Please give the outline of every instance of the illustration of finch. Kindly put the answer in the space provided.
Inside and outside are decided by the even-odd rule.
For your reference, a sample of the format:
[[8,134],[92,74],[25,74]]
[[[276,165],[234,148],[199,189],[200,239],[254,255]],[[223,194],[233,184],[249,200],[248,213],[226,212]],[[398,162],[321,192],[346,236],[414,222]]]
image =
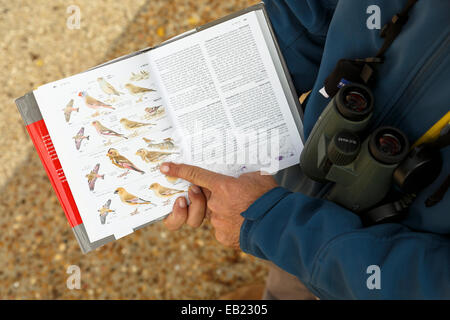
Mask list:
[[96,120],[92,122],[92,124],[100,135],[107,136],[114,136],[123,138],[128,139],[127,137],[122,134],[120,134],[102,125],[99,121]]
[[71,113],[74,111],[79,112],[79,108],[75,108],[73,107],[74,101],[72,98],[64,109],[63,109],[66,122],[68,122],[70,121]]
[[185,192],[186,191],[173,189],[160,185],[159,183],[154,183],[150,185],[149,189],[153,191],[155,194],[156,195],[161,198],[168,198],[173,196],[177,194]]
[[121,92],[117,91],[113,86],[101,77],[100,76],[97,80],[98,83],[103,92],[104,92],[109,95],[113,95],[120,96]]
[[131,94],[137,95],[140,94],[150,92],[155,92],[156,90],[143,87],[136,86],[130,83],[126,83],[125,86]]
[[150,78],[149,77],[149,72],[142,70],[137,74],[136,75],[133,71],[131,74],[130,81],[138,81],[146,79]]
[[165,176],[167,181],[172,184],[175,184],[179,179],[178,177],[166,176]]
[[111,199],[110,199],[97,211],[100,213],[99,215],[101,223],[101,224],[105,224],[107,215],[112,212],[115,212],[115,210],[110,209]]
[[83,97],[85,102],[88,107],[96,110],[101,108],[105,108],[115,110],[115,108],[92,97],[88,95],[89,94],[85,91],[83,91],[78,94],[81,97]]
[[138,150],[137,149],[136,155],[137,155],[141,157],[143,161],[153,163],[161,161],[172,154],[179,154],[175,152],[167,152],[153,151],[149,151],[142,148]]
[[73,138],[75,141],[76,149],[79,150],[82,142],[85,139],[89,140],[89,136],[84,136],[84,127],[82,127],[79,131]]
[[154,148],[162,150],[170,150],[175,148],[175,145],[172,138],[166,138],[162,141],[164,142],[157,143],[153,143],[154,141],[154,140],[143,137],[144,143],[145,141],[148,145],[148,148],[154,149]]
[[155,92],[157,90],[142,87],[136,86],[130,83],[126,83],[128,84],[125,84],[125,88],[129,91],[130,94],[140,97],[138,101],[142,101],[142,97],[147,93],[151,92]]
[[129,130],[133,130],[141,127],[155,125],[155,124],[148,123],[144,123],[132,121],[125,118],[121,118],[120,122],[124,127],[125,128]]
[[154,117],[158,115],[162,115],[164,113],[164,109],[161,104],[160,106],[150,107],[145,108],[144,110],[149,118]]
[[129,160],[125,157],[121,155],[120,154],[116,149],[112,148],[111,147],[108,151],[107,155],[115,166],[119,167],[119,168],[127,170],[123,175],[124,175],[128,174],[130,170],[133,170],[138,172],[142,174],[146,173],[145,172],[139,169]]
[[124,188],[120,187],[115,190],[114,194],[118,194],[120,198],[121,201],[126,204],[131,205],[150,204],[156,206],[156,205],[151,202],[138,197],[127,192]]
[[95,187],[95,183],[98,178],[104,179],[104,173],[103,175],[99,175],[98,173],[100,166],[100,165],[98,162],[92,171],[88,174],[87,173],[86,177],[88,180],[89,189],[92,191],[93,191]]

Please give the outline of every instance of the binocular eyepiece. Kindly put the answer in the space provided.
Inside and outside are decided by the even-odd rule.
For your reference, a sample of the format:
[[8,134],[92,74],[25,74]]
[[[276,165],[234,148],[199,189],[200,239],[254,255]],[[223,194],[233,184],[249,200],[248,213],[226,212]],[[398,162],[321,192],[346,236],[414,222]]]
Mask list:
[[324,182],[331,182],[335,183],[328,193],[326,198],[357,213],[361,212],[375,205],[383,199],[390,188],[394,170],[405,157],[409,150],[409,143],[407,137],[399,130],[393,127],[381,127],[377,129],[368,136],[364,138],[364,132],[370,122],[373,113],[374,99],[370,90],[365,86],[358,84],[350,84],[341,88],[324,110],[312,130],[301,155],[300,164],[304,173],[313,180]]
[[367,118],[372,114],[373,108],[373,97],[372,93],[362,86],[356,85],[349,86],[345,86],[339,91],[339,95],[336,100],[336,107],[343,117],[351,121],[361,121]]

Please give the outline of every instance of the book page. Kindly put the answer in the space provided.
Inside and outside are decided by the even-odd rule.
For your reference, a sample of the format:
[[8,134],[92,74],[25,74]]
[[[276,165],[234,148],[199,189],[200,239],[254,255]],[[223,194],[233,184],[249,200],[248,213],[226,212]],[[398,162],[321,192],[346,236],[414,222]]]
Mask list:
[[91,242],[113,235],[117,239],[132,232],[137,227],[160,218],[171,212],[173,203],[177,196],[186,195],[187,183],[167,178],[159,172],[159,165],[162,161],[169,160],[175,161],[180,158],[180,142],[174,130],[151,71],[147,54],[145,53],[94,69],[90,71],[42,86],[34,93],[84,224]]
[[155,49],[150,52],[152,66],[176,127],[179,131],[187,150],[184,161],[212,170],[235,176],[248,171],[263,170],[272,173],[298,163],[303,144],[284,90],[265,40],[256,12],[252,11]]

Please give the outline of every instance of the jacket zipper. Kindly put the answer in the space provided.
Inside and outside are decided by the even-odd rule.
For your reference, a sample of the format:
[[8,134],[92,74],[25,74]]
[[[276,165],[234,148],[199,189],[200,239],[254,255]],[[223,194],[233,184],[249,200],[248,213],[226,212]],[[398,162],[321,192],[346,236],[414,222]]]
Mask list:
[[376,128],[384,124],[386,119],[393,119],[389,124],[394,126],[398,125],[399,121],[397,120],[399,112],[402,106],[408,106],[412,99],[416,96],[414,93],[433,73],[440,64],[436,62],[442,61],[441,56],[445,53],[447,48],[450,43],[450,38],[448,34],[447,35],[439,46],[434,52],[431,56],[423,65],[410,82],[401,95],[397,100],[382,117],[380,117],[378,121],[374,123],[373,128]]

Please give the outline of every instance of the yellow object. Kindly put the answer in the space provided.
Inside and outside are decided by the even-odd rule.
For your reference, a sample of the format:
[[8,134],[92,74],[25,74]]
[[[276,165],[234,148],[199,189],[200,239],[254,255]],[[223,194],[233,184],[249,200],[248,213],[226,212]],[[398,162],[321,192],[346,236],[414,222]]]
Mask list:
[[423,135],[416,141],[412,147],[413,148],[424,143],[427,143],[432,142],[438,138],[443,128],[449,124],[450,124],[450,111],[449,111],[437,122]]
[[160,37],[164,37],[165,33],[165,31],[164,27],[159,27],[157,30],[157,35]]
[[304,102],[311,92],[311,90],[309,91],[304,93],[300,96],[299,100],[302,105]]
[[190,25],[194,25],[198,24],[199,20],[198,17],[194,16],[193,16],[189,18],[188,17],[188,22]]

